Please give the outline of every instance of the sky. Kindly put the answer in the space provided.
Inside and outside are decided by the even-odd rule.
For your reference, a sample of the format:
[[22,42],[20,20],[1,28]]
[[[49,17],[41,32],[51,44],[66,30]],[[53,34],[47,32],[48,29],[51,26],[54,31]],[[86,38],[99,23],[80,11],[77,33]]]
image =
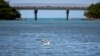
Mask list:
[[[68,3],[73,4],[73,3],[76,4],[88,4],[100,2],[100,0],[9,0],[10,3],[66,3],[70,4]],[[38,13],[38,18],[65,18],[66,16],[65,10],[39,10]],[[85,18],[84,13],[84,11],[80,10],[79,11],[75,10],[70,10],[69,17],[70,18]],[[20,10],[21,15],[22,13],[22,18],[34,18],[34,10]]]

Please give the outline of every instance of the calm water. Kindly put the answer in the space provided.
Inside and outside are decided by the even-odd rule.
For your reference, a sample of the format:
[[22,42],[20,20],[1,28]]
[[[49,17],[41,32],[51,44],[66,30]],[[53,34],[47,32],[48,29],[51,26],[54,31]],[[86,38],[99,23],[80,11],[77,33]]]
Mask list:
[[100,56],[100,20],[90,21],[82,20],[84,21],[78,20],[71,20],[67,21],[64,19],[40,19],[36,21],[32,19],[23,19],[25,20],[8,21],[3,21],[5,20],[0,21],[0,56]]

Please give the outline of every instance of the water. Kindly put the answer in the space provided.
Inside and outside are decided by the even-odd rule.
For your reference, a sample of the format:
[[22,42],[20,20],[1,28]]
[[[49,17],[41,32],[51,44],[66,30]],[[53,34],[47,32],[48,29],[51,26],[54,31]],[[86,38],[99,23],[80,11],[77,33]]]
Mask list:
[[[4,20],[0,21],[0,56],[100,56],[100,20],[88,21],[90,20],[72,20],[66,21],[65,19],[61,19],[57,18],[59,19],[40,19],[36,21],[32,19],[16,20],[17,21],[10,20],[12,21],[6,21]],[[49,44],[46,43],[50,42],[49,43]],[[44,45],[45,44],[47,45]]]

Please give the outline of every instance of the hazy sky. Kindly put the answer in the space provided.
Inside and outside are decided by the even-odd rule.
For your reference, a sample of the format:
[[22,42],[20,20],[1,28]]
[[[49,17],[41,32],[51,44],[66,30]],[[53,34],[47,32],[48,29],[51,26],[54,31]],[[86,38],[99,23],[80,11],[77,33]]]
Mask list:
[[16,2],[21,3],[94,3],[100,1],[98,0],[9,0],[12,2],[18,3]]
[[[9,0],[11,4],[12,3],[72,3],[73,4],[74,3],[87,4],[95,3],[100,1],[100,0]],[[64,10],[59,10],[61,11],[57,10],[39,10],[38,15],[39,18],[49,18],[47,17],[54,18],[65,18],[66,16],[66,14]],[[71,9],[69,16],[71,18],[75,18],[73,17],[78,18],[84,18],[84,14],[83,16],[84,12],[85,11],[77,11],[73,10],[73,12]],[[23,18],[29,18],[27,17],[31,18],[34,17],[34,11],[32,10],[28,11],[30,10],[22,10],[20,11],[21,13]]]

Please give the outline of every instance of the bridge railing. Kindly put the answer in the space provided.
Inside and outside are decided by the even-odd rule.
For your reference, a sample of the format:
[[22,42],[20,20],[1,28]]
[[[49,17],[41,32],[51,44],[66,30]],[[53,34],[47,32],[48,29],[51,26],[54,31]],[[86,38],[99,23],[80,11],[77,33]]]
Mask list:
[[60,3],[13,3],[15,4],[10,4],[11,6],[16,8],[17,9],[64,9],[65,11],[65,9],[78,10],[84,10],[90,5],[86,4],[66,4],[62,3],[64,4]]
[[14,6],[50,6],[57,7],[55,6],[63,7],[67,7],[65,6],[70,7],[88,7],[90,5],[88,4],[68,4],[56,3],[14,3],[9,5]]

